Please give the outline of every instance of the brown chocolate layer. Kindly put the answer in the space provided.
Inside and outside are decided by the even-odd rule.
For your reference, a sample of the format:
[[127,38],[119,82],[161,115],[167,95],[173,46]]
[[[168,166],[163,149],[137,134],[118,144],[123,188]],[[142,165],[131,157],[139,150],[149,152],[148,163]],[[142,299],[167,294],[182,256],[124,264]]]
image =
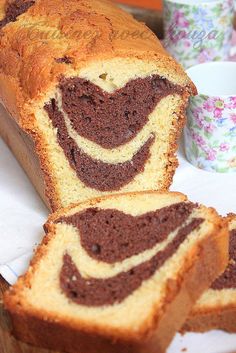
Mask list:
[[35,0],[16,0],[12,2],[10,2],[8,3],[6,8],[5,11],[5,17],[1,20],[0,21],[0,29],[1,29],[9,23],[11,22],[15,22],[18,16],[19,16],[27,11],[35,2]]
[[157,75],[145,78],[140,78],[130,81],[122,88],[117,90],[111,94],[104,91],[99,87],[89,81],[77,77],[73,78],[63,78],[60,85],[63,109],[67,114],[73,127],[80,135],[92,141],[105,148],[111,149],[124,144],[132,140],[148,121],[148,117],[153,111],[159,101],[170,94],[182,92],[182,88]]
[[93,306],[113,305],[113,304],[122,302],[126,298],[141,286],[142,282],[151,278],[160,267],[163,266],[167,259],[173,256],[180,246],[191,232],[197,228],[203,221],[203,219],[193,219],[189,224],[180,229],[177,235],[171,243],[164,250],[159,252],[151,259],[133,268],[127,272],[123,272],[111,278],[104,279],[88,278],[83,278],[69,254],[65,254],[63,260],[63,265],[60,274],[60,285],[62,290],[69,299],[80,305]]
[[116,164],[102,163],[104,162],[92,158],[77,147],[77,145],[73,139],[69,135],[65,123],[63,114],[59,110],[56,102],[53,98],[51,102],[45,105],[45,110],[47,111],[48,115],[52,122],[54,128],[57,128],[57,137],[59,145],[61,146],[71,166],[76,171],[78,178],[87,186],[102,191],[113,191],[118,190],[133,180],[136,175],[144,171],[145,165],[150,156],[150,148],[154,141],[154,136],[151,136],[148,140],[133,157],[130,161],[123,163]]
[[232,230],[230,234],[229,253],[229,262],[228,266],[225,271],[213,284],[211,288],[216,290],[229,289],[236,288],[236,230]]
[[72,63],[72,59],[70,57],[66,56],[60,58],[56,58],[55,60],[58,64],[59,63],[71,64]]
[[82,247],[86,250],[89,255],[97,260],[109,263],[114,263],[138,254],[152,248],[158,243],[162,242],[168,237],[169,233],[174,231],[186,221],[190,215],[193,209],[196,205],[192,203],[186,203],[182,202],[136,217],[114,209],[105,209],[91,208],[68,217],[62,217],[56,223],[61,223],[71,224],[79,230],[79,235]]

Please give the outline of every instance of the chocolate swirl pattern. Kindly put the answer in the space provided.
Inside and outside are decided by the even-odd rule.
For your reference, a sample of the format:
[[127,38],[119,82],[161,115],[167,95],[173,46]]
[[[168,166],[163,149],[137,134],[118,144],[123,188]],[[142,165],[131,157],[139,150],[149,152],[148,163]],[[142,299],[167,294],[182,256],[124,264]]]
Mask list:
[[89,255],[97,260],[113,264],[123,261],[135,255],[142,255],[145,251],[166,240],[171,232],[176,231],[176,236],[170,241],[169,241],[164,249],[156,252],[150,259],[130,268],[128,271],[121,272],[112,277],[104,278],[84,278],[75,264],[71,256],[66,252],[63,258],[63,265],[60,274],[60,282],[61,288],[66,296],[78,304],[90,306],[96,306],[111,305],[115,303],[120,303],[141,286],[143,282],[152,277],[177,250],[191,232],[199,227],[204,220],[200,218],[190,218],[192,210],[197,206],[191,203],[179,203],[136,217],[134,217],[117,210],[107,209],[90,208],[80,213],[64,218],[59,219],[57,223],[64,223],[72,225],[78,229],[78,234],[82,245]]
[[[226,260],[225,265],[218,277],[213,282],[209,288],[201,296],[193,308],[183,327],[183,331],[202,332],[213,330],[222,330],[231,333],[236,333],[236,317],[235,313],[236,301],[236,295],[235,291],[236,287],[236,214],[229,214],[227,218],[223,219],[226,223],[227,231],[225,235],[226,247],[224,248],[226,256]],[[216,261],[220,258],[218,257]]]
[[90,140],[107,149],[112,149],[131,141],[144,126],[147,122],[150,114],[161,99],[173,92],[174,85],[170,83],[167,79],[163,79],[156,75],[142,79],[136,79],[129,82],[122,88],[110,94],[104,91],[99,87],[88,81],[80,78],[63,79],[60,84],[60,88],[62,95],[62,105],[71,122],[73,127],[78,134]]
[[57,140],[71,166],[76,172],[77,176],[87,187],[102,191],[116,191],[128,184],[139,174],[143,172],[151,153],[151,148],[156,138],[154,132],[151,132],[142,145],[138,144],[132,156],[123,162],[116,162],[111,158],[104,162],[102,154],[98,159],[94,158],[80,147],[74,137],[72,137],[68,129],[68,123],[78,139],[82,138],[107,151],[112,151],[119,161],[119,156],[116,149],[120,147],[128,148],[131,143],[147,124],[149,115],[153,112],[158,102],[163,98],[172,93],[180,92],[181,88],[158,76],[154,75],[143,79],[139,78],[129,82],[122,88],[112,93],[105,92],[99,87],[85,79],[79,78],[63,78],[59,84],[60,98],[54,98],[48,103],[44,107],[53,125],[57,130]]
[[[159,345],[166,333],[172,337],[176,333],[177,327],[181,328],[191,308],[196,300],[221,272],[227,262],[227,226],[214,210],[190,203],[184,195],[177,193],[151,191],[145,192],[126,193],[101,197],[74,205],[51,216],[45,226],[46,235],[34,258],[28,272],[9,292],[5,304],[17,318],[21,329],[22,317],[29,316],[27,335],[33,331],[32,343],[39,333],[41,337],[48,333],[46,339],[62,339],[55,350],[59,350],[69,342],[73,342],[72,352],[93,352],[97,351],[105,353],[118,352],[136,353],[153,352],[164,353],[169,343]],[[40,320],[40,325],[35,326],[35,320],[31,320],[35,311]]]
[[226,269],[222,275],[216,279],[216,281],[212,284],[211,288],[215,290],[231,289],[236,288],[236,229],[232,229],[230,233],[229,254],[229,263]]
[[[182,68],[164,49],[154,34],[143,24],[115,5],[114,1],[100,0],[0,0],[0,99],[7,112],[0,130],[2,137],[11,144],[11,148],[48,207],[54,211],[74,203],[114,193],[153,190],[169,190],[177,165],[177,142],[184,124],[185,110],[189,97],[196,94],[195,87]],[[12,119],[8,119],[9,113]]]
[[57,136],[59,144],[63,149],[66,156],[71,166],[76,171],[78,178],[87,186],[102,191],[107,191],[118,190],[127,183],[133,179],[136,174],[143,171],[145,163],[150,155],[149,151],[154,139],[153,135],[149,139],[134,156],[132,160],[124,163],[114,164],[105,163],[99,160],[95,160],[78,148],[75,142],[68,134],[65,123],[63,120],[63,115],[59,110],[54,99],[51,104],[44,106],[49,115],[55,128],[57,128]]
[[195,206],[194,204],[178,203],[167,207],[136,217],[130,215],[114,209],[109,209],[89,208],[84,211],[65,218],[60,219],[56,222],[61,222],[72,225],[78,229],[81,245],[91,257],[97,260],[112,264],[138,254],[148,249],[165,240],[169,234],[184,223],[190,215]]

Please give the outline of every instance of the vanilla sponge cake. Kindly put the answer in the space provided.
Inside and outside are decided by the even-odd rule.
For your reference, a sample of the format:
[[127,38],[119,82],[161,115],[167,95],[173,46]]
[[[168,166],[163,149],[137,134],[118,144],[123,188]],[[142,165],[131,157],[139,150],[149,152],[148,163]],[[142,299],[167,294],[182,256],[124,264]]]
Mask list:
[[228,218],[230,231],[229,254],[229,260],[228,265],[224,273],[220,277],[216,279],[209,290],[204,293],[195,306],[183,328],[184,331],[197,331],[202,332],[214,329],[220,329],[232,333],[236,333],[236,215],[230,215]]
[[189,95],[196,94],[196,89],[181,67],[167,54],[154,34],[143,24],[136,21],[131,16],[107,0],[0,0],[0,99],[11,117],[5,118],[1,115],[0,133],[25,169],[38,191],[49,207],[54,210],[72,203],[112,193],[125,192],[154,189],[169,189],[177,163],[175,154],[177,146],[176,142],[180,134],[184,123],[185,109]]
[[195,302],[203,292],[224,269],[228,260],[228,228],[214,210],[189,202],[184,195],[178,193],[144,192],[109,196],[82,203],[58,212],[50,217],[45,227],[46,235],[42,244],[38,249],[28,271],[4,297],[5,306],[11,316],[14,334],[17,338],[37,346],[41,346],[60,351],[76,353],[93,352],[114,353],[161,353],[165,351],[174,335],[181,327]]

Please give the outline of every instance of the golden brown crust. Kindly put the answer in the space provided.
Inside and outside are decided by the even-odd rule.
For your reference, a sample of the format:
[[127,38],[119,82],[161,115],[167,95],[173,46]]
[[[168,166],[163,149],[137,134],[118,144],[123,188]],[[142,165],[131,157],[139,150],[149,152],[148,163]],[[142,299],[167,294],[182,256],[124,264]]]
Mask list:
[[[165,51],[156,37],[145,25],[134,20],[130,15],[123,11],[107,0],[85,0],[81,1],[73,0],[37,0],[34,5],[18,18],[16,22],[10,23],[1,30],[0,41],[0,100],[22,129],[32,136],[36,150],[32,150],[32,154],[36,153],[39,157],[46,184],[46,195],[50,202],[51,209],[55,210],[61,207],[61,201],[57,191],[57,183],[51,175],[50,162],[45,151],[46,144],[37,128],[34,113],[34,107],[44,100],[45,95],[56,86],[61,75],[68,75],[95,61],[120,57],[138,59],[155,62],[162,67],[168,78],[177,77],[185,88],[183,95],[184,103],[183,111],[189,95],[196,94],[196,89],[183,70]],[[183,114],[176,123],[175,130],[170,139],[169,162],[163,182],[162,189],[168,189],[171,183],[174,172],[177,165],[177,161],[174,155],[176,148],[176,139],[175,132],[181,131],[184,121]],[[54,59],[69,57],[71,61],[70,65],[59,63]],[[1,8],[5,7],[7,0],[0,0]],[[122,34],[128,33],[128,37],[122,39]],[[43,182],[38,180],[38,184]]]
[[203,333],[212,330],[222,330],[231,333],[236,333],[236,306],[229,306],[223,308],[219,306],[218,308],[214,308],[214,310],[207,311],[200,314],[192,314],[188,319],[181,330],[183,333],[188,332],[201,332]]
[[[53,200],[49,201],[46,195],[45,185],[44,178],[42,174],[40,162],[36,153],[34,144],[30,136],[25,133],[19,126],[9,115],[5,110],[1,104],[0,106],[0,118],[1,122],[0,127],[0,135],[13,153],[23,168],[30,179],[35,188],[46,205],[50,210],[50,204],[52,204]],[[47,184],[49,184],[50,180],[48,175],[48,180]]]
[[183,98],[183,102],[182,106],[178,115],[177,114],[178,119],[176,119],[174,123],[173,130],[171,131],[170,140],[170,148],[169,148],[167,160],[168,160],[168,164],[166,168],[166,175],[165,175],[163,184],[162,189],[165,190],[169,190],[170,186],[171,186],[176,169],[179,165],[178,158],[177,160],[176,152],[178,148],[178,142],[181,136],[184,126],[186,122],[186,111],[188,103],[189,95],[186,91],[181,98]]
[[[229,332],[234,333],[236,332],[236,302],[227,305],[223,305],[219,304],[215,306],[210,306],[204,305],[204,308],[195,308],[192,312],[188,319],[185,323],[182,329],[182,332],[186,332],[190,331],[195,332],[205,332],[210,330],[219,329]],[[236,215],[232,213],[225,218],[225,221],[229,224],[236,219]]]
[[226,218],[226,219],[229,225],[232,221],[236,221],[236,214],[234,213],[229,213]]
[[[188,90],[194,93],[196,89],[184,73],[181,67],[169,56],[155,36],[145,25],[134,20],[132,16],[122,10],[107,0],[85,0],[81,1],[73,0],[37,0],[35,4],[15,22],[9,24],[2,29],[2,34],[0,38],[0,97],[4,104],[15,119],[19,121],[21,126],[32,129],[32,117],[28,116],[27,105],[42,99],[43,95],[56,85],[61,75],[68,75],[72,69],[77,70],[95,60],[109,59],[116,57],[137,58],[145,60],[161,61],[167,72],[171,72],[182,77]],[[127,32],[138,32],[134,39],[130,34],[125,40],[114,34]],[[55,59],[65,57],[70,57],[72,62],[69,66],[62,63],[58,64]],[[85,38],[78,40],[77,36],[81,33]],[[85,35],[88,31],[92,32],[90,37]]]
[[228,261],[228,230],[223,220],[217,215],[215,211],[210,209],[211,217],[215,225],[213,231],[205,237],[203,241],[196,246],[186,260],[178,280],[169,281],[166,288],[166,299],[161,311],[153,309],[153,313],[136,334],[129,332],[105,332],[84,324],[77,320],[76,324],[65,318],[58,323],[56,319],[25,305],[21,297],[21,291],[25,286],[30,288],[30,283],[39,262],[47,251],[47,244],[54,235],[53,221],[60,215],[61,211],[50,217],[47,227],[50,232],[44,239],[42,244],[38,249],[30,268],[27,274],[19,280],[17,284],[10,291],[6,293],[4,299],[5,305],[11,316],[13,325],[13,333],[18,338],[32,344],[74,353],[97,352],[98,346],[103,353],[121,352],[133,353],[156,352],[160,353],[164,352],[173,337],[174,333],[179,329],[196,301],[202,293],[225,268]]

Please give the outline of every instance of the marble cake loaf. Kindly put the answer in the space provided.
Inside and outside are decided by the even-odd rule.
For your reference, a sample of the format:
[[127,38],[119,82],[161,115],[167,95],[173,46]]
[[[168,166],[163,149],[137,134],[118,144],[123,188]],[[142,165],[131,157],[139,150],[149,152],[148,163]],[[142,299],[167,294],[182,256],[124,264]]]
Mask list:
[[189,95],[197,93],[195,88],[182,69],[164,50],[155,35],[143,24],[136,21],[128,14],[107,0],[0,0],[0,100],[13,118],[1,116],[0,133],[18,158],[46,203],[54,210],[75,202],[116,192],[126,192],[151,189],[169,189],[177,163],[176,156],[176,141],[180,134],[184,121],[184,113]]
[[76,353],[164,353],[174,335],[181,327],[197,299],[224,270],[228,261],[228,229],[223,219],[219,217],[215,211],[189,202],[183,194],[154,192],[154,191],[109,196],[79,204],[52,215],[45,227],[46,235],[42,244],[38,249],[28,271],[4,297],[5,306],[12,317],[13,332],[17,338],[37,346],[41,346],[60,351]]
[[236,333],[236,215],[232,215],[228,216],[230,233],[229,252],[229,263],[224,273],[214,282],[209,290],[205,292],[194,307],[190,316],[183,328],[184,331],[192,331],[203,332],[214,329],[220,329],[232,333]]

